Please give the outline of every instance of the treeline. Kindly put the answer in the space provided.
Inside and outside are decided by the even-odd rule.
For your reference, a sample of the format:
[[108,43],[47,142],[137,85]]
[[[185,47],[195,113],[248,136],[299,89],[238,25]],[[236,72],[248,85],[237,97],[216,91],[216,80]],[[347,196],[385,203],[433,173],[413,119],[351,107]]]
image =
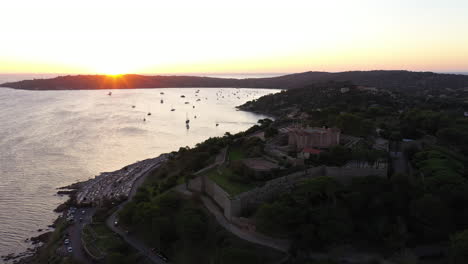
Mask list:
[[244,264],[268,263],[280,258],[282,254],[265,248],[252,245],[235,237],[219,226],[214,218],[203,207],[197,198],[191,199],[184,198],[172,191],[159,195],[147,193],[145,197],[140,196],[137,200],[130,202],[119,214],[120,223],[145,242],[148,246],[152,247],[168,256],[171,263],[208,263],[231,264],[246,263]]

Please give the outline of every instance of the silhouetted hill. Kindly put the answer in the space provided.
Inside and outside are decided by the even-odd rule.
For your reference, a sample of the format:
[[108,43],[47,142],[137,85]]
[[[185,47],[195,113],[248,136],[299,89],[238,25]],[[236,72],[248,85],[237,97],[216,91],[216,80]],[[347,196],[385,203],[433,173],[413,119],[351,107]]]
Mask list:
[[50,79],[35,79],[1,84],[2,87],[31,90],[47,90],[110,89],[149,88],[198,87],[233,87],[256,88],[271,88],[290,89],[301,88],[311,84],[332,81],[349,81],[353,84],[403,92],[416,92],[438,90],[447,88],[456,89],[468,87],[468,75],[444,74],[428,72],[393,71],[350,71],[337,73],[319,72],[307,72],[267,78],[253,78],[241,79],[186,76],[150,76],[131,74],[114,77],[103,75],[87,75],[63,76]]

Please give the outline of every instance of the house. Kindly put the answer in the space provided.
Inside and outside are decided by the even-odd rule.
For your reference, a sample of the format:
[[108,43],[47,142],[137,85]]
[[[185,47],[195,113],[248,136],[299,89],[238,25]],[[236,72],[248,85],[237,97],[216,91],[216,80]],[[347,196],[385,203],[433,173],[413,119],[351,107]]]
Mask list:
[[318,155],[323,151],[318,149],[312,148],[307,148],[309,147],[302,149],[301,152],[298,153],[298,157],[302,159],[306,159],[310,158],[311,155]]
[[289,130],[288,137],[288,144],[290,148],[296,151],[302,150],[306,148],[328,148],[335,145],[339,144],[341,131],[336,128],[301,128],[297,127]]

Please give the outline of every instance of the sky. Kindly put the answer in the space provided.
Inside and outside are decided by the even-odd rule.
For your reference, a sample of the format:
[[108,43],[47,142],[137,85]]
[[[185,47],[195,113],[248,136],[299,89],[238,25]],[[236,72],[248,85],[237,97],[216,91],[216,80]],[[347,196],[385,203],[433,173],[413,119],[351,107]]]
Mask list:
[[0,0],[0,73],[97,73],[102,74],[138,73],[159,74],[215,73],[284,73],[310,71],[333,71],[384,69],[402,69],[418,71],[468,72],[468,0],[329,0],[325,1],[305,0],[239,0],[233,1],[211,0],[148,0],[85,0],[75,1],[53,0]]

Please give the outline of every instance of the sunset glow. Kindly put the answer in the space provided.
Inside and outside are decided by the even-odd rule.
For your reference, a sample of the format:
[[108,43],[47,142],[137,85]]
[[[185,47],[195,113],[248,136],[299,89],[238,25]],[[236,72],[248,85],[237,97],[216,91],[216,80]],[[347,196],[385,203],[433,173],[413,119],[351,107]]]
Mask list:
[[373,69],[397,69],[443,71],[468,71],[468,35],[464,33],[468,27],[468,2],[459,0],[439,1],[434,0],[358,1],[337,0],[331,1],[237,1],[227,4],[212,0],[192,1],[91,1],[70,2],[54,0],[38,1],[7,1],[2,4],[0,54],[0,73],[94,73],[110,74],[133,73],[221,73],[278,72],[366,70]]

